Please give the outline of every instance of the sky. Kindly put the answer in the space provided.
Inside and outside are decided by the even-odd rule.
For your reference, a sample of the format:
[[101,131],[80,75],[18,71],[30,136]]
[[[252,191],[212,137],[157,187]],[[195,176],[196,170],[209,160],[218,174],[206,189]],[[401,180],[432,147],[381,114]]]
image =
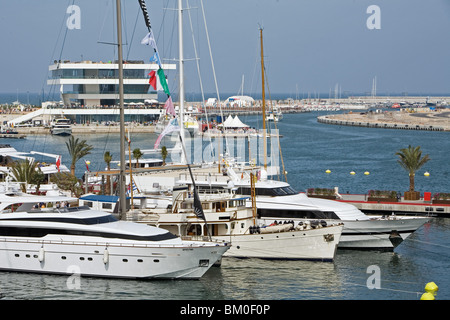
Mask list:
[[[450,0],[277,0],[203,0],[206,21],[219,94],[238,94],[243,81],[244,94],[253,95],[261,92],[259,27],[263,29],[264,43],[264,57],[269,90],[273,94],[284,93],[296,98],[308,94],[333,93],[337,84],[341,92],[352,95],[370,93],[372,89],[373,79],[377,78],[377,94],[450,94]],[[82,60],[105,61],[117,59],[116,47],[100,42],[115,42],[115,0],[0,0],[0,93],[47,91],[48,66],[56,59],[77,61]],[[201,92],[192,43],[193,34],[197,45],[203,87],[206,94],[216,92],[203,20],[200,0],[189,0],[190,10],[184,10],[184,30],[186,92]],[[163,61],[174,63],[178,55],[177,25],[174,0],[146,0],[149,15]],[[152,53],[151,47],[140,44],[147,31],[137,0],[122,0],[124,59],[148,61]],[[79,29],[69,29],[66,24],[73,12],[65,12],[71,4],[80,7]],[[171,91],[178,91],[176,72],[167,72]],[[372,5],[377,6],[378,12],[367,10]],[[189,11],[194,31],[189,27]],[[184,8],[189,4],[184,0]]]

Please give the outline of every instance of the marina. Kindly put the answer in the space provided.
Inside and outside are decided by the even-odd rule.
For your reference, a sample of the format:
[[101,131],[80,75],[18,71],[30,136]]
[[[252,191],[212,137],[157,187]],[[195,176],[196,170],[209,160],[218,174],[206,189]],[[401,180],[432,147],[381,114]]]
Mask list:
[[[40,106],[20,105],[19,100],[5,107],[0,119],[7,130],[14,130],[14,134],[3,136],[0,151],[0,300],[168,300],[168,315],[213,315],[213,307],[198,307],[199,303],[262,301],[254,306],[241,305],[235,310],[238,315],[267,312],[279,315],[283,305],[271,304],[271,300],[420,300],[450,300],[448,269],[450,257],[450,192],[448,162],[450,113],[445,96],[433,97],[377,97],[375,76],[371,95],[341,97],[341,87],[336,83],[334,100],[329,93],[328,99],[292,99],[289,94],[266,102],[266,67],[264,62],[263,27],[259,27],[261,100],[244,95],[244,76],[239,94],[226,99],[206,98],[203,91],[186,100],[186,86],[193,78],[185,63],[183,33],[183,16],[188,17],[181,0],[177,1],[174,17],[178,20],[177,64],[163,64],[158,51],[165,43],[156,33],[144,0],[139,0],[140,44],[150,51],[137,60],[128,59],[122,38],[123,8],[120,0],[115,0],[115,23],[114,58],[105,62],[85,59],[64,61],[63,52],[50,64],[47,85],[59,87],[60,101],[46,101]],[[176,300],[192,302],[181,308]],[[170,70],[178,72],[175,78],[168,76]],[[212,55],[207,29],[208,52]]]

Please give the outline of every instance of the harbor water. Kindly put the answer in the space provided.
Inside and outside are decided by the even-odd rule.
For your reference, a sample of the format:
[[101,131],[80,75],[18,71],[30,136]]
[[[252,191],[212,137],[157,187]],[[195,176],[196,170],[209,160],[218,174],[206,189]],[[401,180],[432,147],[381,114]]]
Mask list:
[[[414,233],[392,252],[338,250],[335,262],[281,261],[269,261],[257,259],[239,259],[223,258],[222,266],[210,269],[204,277],[197,281],[132,281],[105,279],[81,278],[77,287],[70,286],[68,277],[48,275],[22,274],[10,272],[0,272],[0,293],[3,299],[97,299],[116,300],[137,299],[160,300],[345,300],[419,300],[428,282],[434,282],[440,287],[436,297],[439,301],[450,299],[448,268],[450,261],[450,218],[435,218]],[[330,188],[339,187],[339,193],[366,194],[370,189],[381,190],[407,191],[409,184],[408,173],[397,164],[396,151],[409,145],[420,146],[424,154],[429,154],[431,159],[416,175],[416,190],[423,192],[450,192],[448,152],[450,145],[448,132],[409,131],[354,127],[320,124],[316,117],[324,113],[312,112],[296,114],[285,114],[278,127],[282,136],[280,143],[288,181],[297,191],[304,191],[309,188]],[[62,163],[69,167],[70,160],[65,144],[68,138],[45,135],[37,135],[19,139],[2,139],[1,144],[9,144],[19,151],[36,151],[62,154]],[[105,151],[112,152],[114,161],[119,159],[118,134],[98,135],[89,134],[76,136],[94,146],[92,153],[83,159],[91,161],[90,167],[91,171],[104,170],[103,155]],[[151,149],[158,134],[133,134],[131,148]],[[259,117],[244,117],[240,119],[251,126],[260,127]],[[77,163],[77,176],[81,177],[86,168],[82,160]],[[431,174],[427,177],[423,175],[425,171]]]

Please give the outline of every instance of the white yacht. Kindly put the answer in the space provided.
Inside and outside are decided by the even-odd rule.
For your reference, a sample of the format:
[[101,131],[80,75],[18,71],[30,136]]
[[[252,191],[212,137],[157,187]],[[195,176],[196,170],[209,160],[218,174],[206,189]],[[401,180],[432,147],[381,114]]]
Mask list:
[[[342,235],[339,244],[339,248],[346,249],[367,249],[392,250],[410,235],[424,224],[429,221],[431,217],[417,216],[368,216],[352,205],[336,201],[309,197],[294,190],[288,183],[268,179],[263,173],[261,179],[256,182],[256,204],[259,219],[267,224],[278,221],[292,220],[296,222],[314,219],[324,220],[331,224],[340,222],[344,224]],[[230,182],[235,186],[237,194],[250,195],[250,182],[246,172],[236,174],[230,166],[227,170],[228,175],[218,174],[213,176],[209,173],[205,175],[198,174],[194,176],[196,186],[207,190],[227,188]],[[189,178],[185,175],[180,175],[179,184],[189,184]],[[248,207],[252,204],[247,202]]]
[[72,130],[71,123],[70,119],[64,118],[57,118],[52,121],[50,131],[52,135],[68,136],[72,134]]
[[317,261],[333,261],[343,228],[343,224],[328,225],[325,221],[301,222],[286,221],[282,223],[273,222],[269,225],[262,223],[256,217],[256,212],[246,206],[247,197],[237,196],[228,190],[224,190],[216,192],[207,192],[199,194],[199,199],[201,203],[204,219],[195,212],[195,202],[192,196],[192,190],[188,190],[187,186],[174,187],[173,203],[168,209],[137,209],[135,219],[142,223],[148,224],[163,228],[183,237],[205,237],[209,236],[214,240],[231,243],[231,248],[223,255],[227,257],[248,258],[308,260]]
[[229,244],[203,241],[185,241],[163,229],[126,221],[119,221],[109,213],[91,210],[87,207],[68,207],[59,204],[78,200],[74,198],[57,196],[36,196],[25,194],[15,194],[1,193],[0,198],[0,270],[68,275],[72,275],[75,269],[82,276],[141,279],[169,278],[198,279],[229,249]]

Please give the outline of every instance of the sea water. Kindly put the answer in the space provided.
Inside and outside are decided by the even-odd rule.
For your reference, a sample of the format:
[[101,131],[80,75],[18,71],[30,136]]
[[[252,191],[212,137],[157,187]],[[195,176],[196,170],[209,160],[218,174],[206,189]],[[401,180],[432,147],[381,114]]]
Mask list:
[[[140,281],[81,278],[79,288],[70,287],[65,276],[27,274],[0,272],[0,293],[4,299],[97,299],[116,300],[137,299],[160,300],[299,300],[419,300],[427,282],[435,282],[439,287],[437,300],[450,299],[448,269],[450,262],[450,218],[435,218],[430,222],[421,227],[392,252],[338,250],[335,262],[281,261],[271,261],[256,259],[238,259],[224,258],[221,267],[211,269],[199,281]],[[423,192],[450,192],[448,152],[450,145],[449,132],[410,131],[326,125],[317,122],[318,112],[296,114],[285,114],[278,127],[282,136],[280,143],[288,181],[298,192],[315,187],[329,188],[338,187],[341,193],[367,193],[370,189],[404,191],[409,187],[408,175],[397,162],[396,152],[411,145],[420,146],[424,154],[429,154],[431,159],[416,175],[416,190]],[[48,135],[30,136],[25,139],[2,139],[1,143],[11,145],[19,151],[36,151],[62,154],[63,163],[70,168],[70,160],[65,144],[68,138]],[[90,161],[90,170],[104,170],[103,154],[107,150],[113,154],[113,160],[119,160],[118,134],[76,136],[94,146],[92,154],[83,158]],[[151,149],[158,134],[134,134],[132,138],[132,148]],[[243,122],[256,127],[260,125],[259,116],[240,117]],[[77,163],[77,176],[81,177],[86,167],[82,160]],[[428,178],[423,175],[426,170],[431,174]],[[364,175],[365,170],[371,174]]]

